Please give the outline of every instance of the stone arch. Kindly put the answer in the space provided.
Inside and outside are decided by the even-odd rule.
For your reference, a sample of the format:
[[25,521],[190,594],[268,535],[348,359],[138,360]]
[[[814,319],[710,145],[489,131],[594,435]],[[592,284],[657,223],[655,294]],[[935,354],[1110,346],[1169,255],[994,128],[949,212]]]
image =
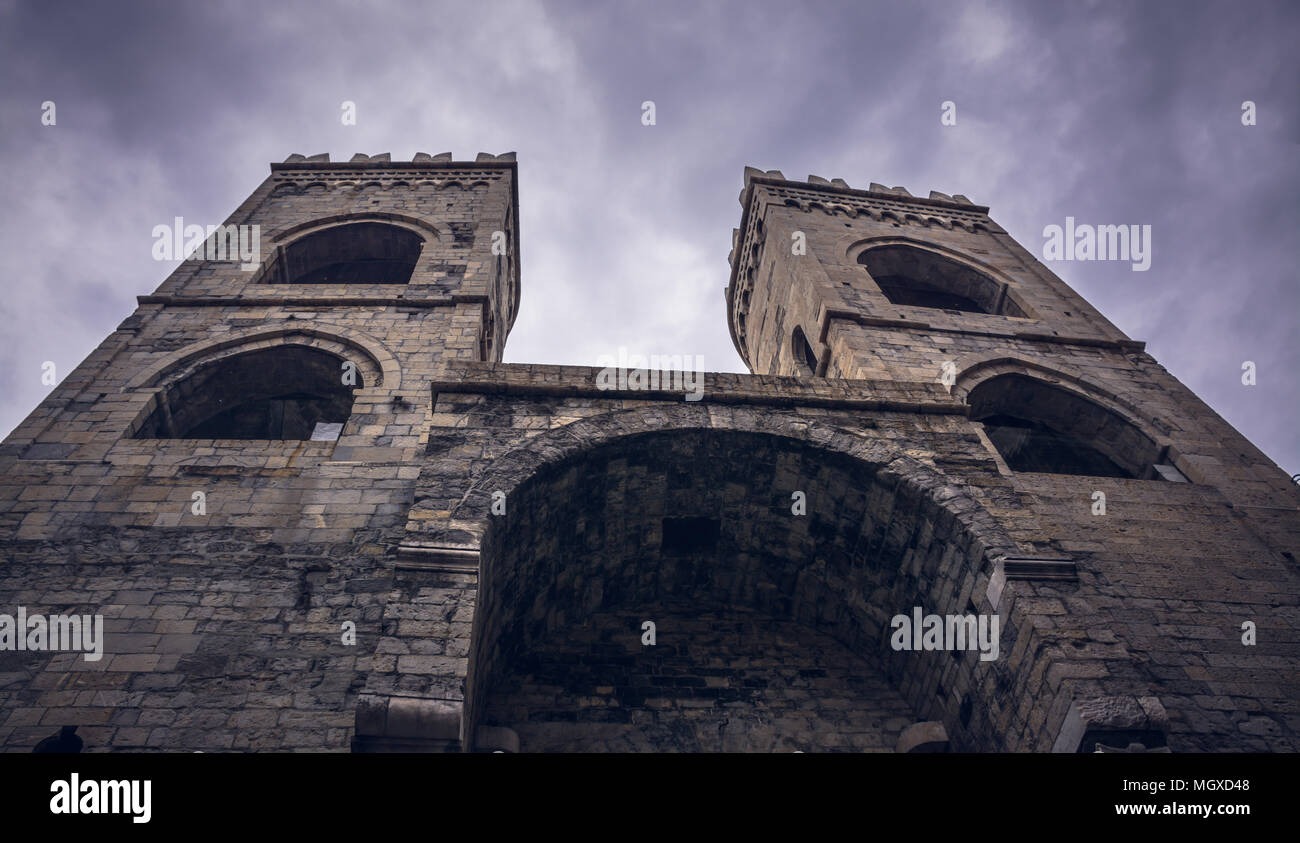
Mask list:
[[151,411],[132,425],[132,436],[145,439],[336,440],[352,416],[356,393],[363,390],[366,382],[362,372],[347,369],[347,359],[313,344],[288,343],[254,349],[245,348],[221,355],[164,382],[151,398]]
[[[1162,476],[1154,467],[1165,460],[1169,441],[1157,431],[1156,426],[1131,403],[1092,383],[1073,367],[1051,367],[1037,362],[998,354],[984,354],[978,362],[963,361],[952,393],[972,407],[972,416],[977,422],[990,415],[1011,416],[1011,424],[1029,431],[1039,429],[1053,437],[1064,437],[1056,448],[1064,459],[1076,444],[1103,455],[1096,471],[1053,468],[1022,468],[1018,470],[1108,476],[1107,459],[1126,476],[1138,479],[1156,479]],[[989,439],[1010,465],[1012,460],[1005,452],[1005,447],[989,428]],[[1033,446],[1034,433],[1007,432],[1026,446]]]
[[[922,269],[947,279],[951,278],[955,286],[950,290],[945,285],[945,291],[970,300],[979,312],[1021,318],[1032,318],[1032,314],[1018,293],[1013,282],[997,269],[964,253],[911,237],[895,235],[862,239],[849,237],[841,239],[840,244],[848,261],[869,268],[873,253],[889,257],[895,262],[920,263]],[[877,284],[892,302],[889,286],[877,278]]]
[[[700,593],[713,595],[710,612],[727,602],[717,595],[742,595],[732,608],[799,623],[857,652],[885,650],[876,663],[906,698],[916,719],[943,720],[957,747],[1000,748],[1002,739],[982,713],[990,707],[993,683],[975,681],[990,666],[969,653],[958,654],[962,667],[941,681],[954,656],[949,653],[894,653],[881,633],[891,616],[910,610],[918,599],[928,612],[966,614],[972,604],[990,612],[984,592],[996,558],[1016,553],[1013,541],[969,492],[921,463],[853,433],[803,420],[791,413],[757,413],[682,405],[608,414],[545,433],[494,461],[452,509],[451,533],[481,548],[480,582],[466,690],[466,737],[481,725],[510,726],[482,721],[485,711],[500,704],[490,690],[533,638],[514,623],[554,629],[567,623],[565,615],[546,615],[547,594],[562,577],[598,611],[618,611],[620,583],[639,582],[663,566],[646,566],[636,550],[683,539],[690,546],[690,516],[675,530],[668,521],[681,515],[667,501],[656,511],[655,498],[610,497],[615,519],[665,519],[661,530],[630,529],[622,543],[596,545],[599,559],[618,551],[634,563],[627,578],[602,578],[587,567],[548,568],[544,560],[566,556],[565,547],[586,553],[567,531],[576,516],[569,506],[572,477],[594,472],[647,448],[668,448],[689,459],[645,468],[635,460],[637,477],[654,475],[662,488],[677,465],[705,472],[705,480],[741,489],[727,506],[754,513],[755,542],[745,545],[742,563],[729,557],[700,583]],[[809,493],[824,505],[834,487],[837,502],[809,520],[806,534],[790,533],[789,494],[749,477],[750,466],[783,463],[810,484]],[[798,552],[769,554],[780,563],[755,563],[753,558],[787,540],[827,549],[813,560]],[[508,504],[504,518],[490,515],[493,491],[504,491]],[[530,547],[534,562],[513,559],[510,548]],[[734,527],[726,522],[716,529],[730,543]],[[876,580],[849,582],[869,569]],[[870,518],[859,519],[870,505],[878,508]],[[731,492],[714,491],[715,502]]]
[[382,387],[386,390],[396,390],[401,388],[401,372],[396,358],[377,339],[358,331],[336,326],[325,328],[309,326],[280,326],[269,328],[262,327],[232,332],[217,339],[194,343],[164,355],[137,373],[122,387],[121,392],[156,386],[165,380],[173,380],[198,367],[228,355],[280,345],[310,345],[355,361],[364,377],[368,389]]
[[[406,240],[406,255],[390,255],[396,259],[389,264],[401,263],[400,282],[388,280],[381,283],[409,283],[411,275],[421,260],[429,254],[428,245],[442,245],[444,232],[426,220],[406,214],[391,212],[359,212],[336,214],[315,218],[272,232],[266,239],[269,253],[253,283],[302,283],[287,276],[295,273],[295,267],[304,267],[303,259],[311,260],[311,253],[318,253],[319,249],[306,245],[306,254],[294,255],[295,250],[302,250],[305,244],[333,230],[385,227],[391,231],[378,237],[392,247],[394,240]],[[351,283],[346,280],[336,279],[335,283]],[[396,273],[397,268],[381,270]],[[326,246],[327,251],[338,247]]]
[[[243,423],[217,426],[224,430],[216,438],[310,438],[311,419],[346,425],[356,399],[375,399],[391,385],[400,386],[400,371],[395,358],[369,337],[359,341],[355,331],[345,338],[310,328],[243,331],[239,336],[195,344],[171,354],[136,375],[121,391],[136,391],[142,401],[125,433],[130,437],[175,438],[216,416],[189,402],[192,397],[206,396],[214,409],[230,410],[245,403],[238,395],[264,403],[249,405]],[[282,408],[286,421],[281,434],[269,435],[258,420],[266,411],[278,416],[265,401]],[[291,366],[301,371],[301,383],[295,388],[292,380],[275,377],[267,367]],[[214,394],[206,380],[215,377],[221,382],[237,376],[243,386]],[[344,385],[342,362],[352,362],[356,367],[351,388]],[[196,434],[188,438],[214,438],[213,434]],[[289,425],[290,412],[301,424]],[[251,422],[263,433],[246,428]]]
[[408,284],[429,240],[423,233],[410,227],[385,221],[367,220],[342,222],[312,229],[277,247],[274,256],[257,279],[257,283],[292,284]]
[[801,326],[795,326],[791,336],[791,355],[796,369],[806,376],[811,377],[816,375],[818,371],[818,357]]
[[498,489],[507,493],[540,470],[626,436],[666,431],[705,429],[763,434],[786,438],[855,459],[877,470],[906,476],[938,501],[958,501],[962,525],[989,548],[1008,553],[1015,549],[1014,541],[970,493],[941,472],[880,442],[851,431],[796,416],[789,412],[756,413],[734,408],[705,406],[705,402],[685,403],[612,412],[579,420],[529,439],[525,444],[498,457],[477,477],[451,509],[451,521],[467,527],[475,542],[491,519],[491,492]]
[[954,397],[966,402],[971,391],[980,384],[992,378],[1006,374],[1020,374],[1039,379],[1058,387],[1068,389],[1116,414],[1163,446],[1168,444],[1167,435],[1171,430],[1167,424],[1141,410],[1136,404],[1094,382],[1081,370],[1070,365],[1054,361],[1050,364],[1025,357],[1008,354],[1004,351],[991,351],[959,357],[955,362],[957,373],[952,392]]

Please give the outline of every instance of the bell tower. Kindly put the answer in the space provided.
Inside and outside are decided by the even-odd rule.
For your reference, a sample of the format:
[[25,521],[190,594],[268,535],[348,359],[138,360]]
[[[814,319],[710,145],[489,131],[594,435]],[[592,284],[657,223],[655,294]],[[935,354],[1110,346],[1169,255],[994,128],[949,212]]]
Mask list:
[[778,171],[763,172],[747,168],[741,228],[733,232],[732,275],[727,295],[733,341],[754,374],[805,375],[816,359],[816,374],[834,377],[900,380],[932,380],[959,349],[1029,343],[1111,349],[1119,354],[1141,350],[1143,344],[1132,341],[1056,277],[988,216],[988,209],[962,196],[931,192],[928,198],[913,197],[905,188],[871,184],[868,190],[852,190],[845,182],[810,176],[808,182],[790,182]]
[[[49,734],[46,722],[79,726],[88,746],[118,749],[278,750],[297,747],[348,748],[359,694],[372,667],[396,669],[392,651],[374,656],[380,635],[415,616],[401,601],[412,588],[388,557],[403,532],[423,461],[431,449],[432,394],[448,363],[498,363],[519,305],[519,254],[515,155],[481,154],[469,161],[420,153],[401,163],[384,154],[331,163],[327,155],[291,155],[220,225],[165,216],[154,230],[155,257],[185,259],[0,445],[0,532],[9,556],[4,605],[101,616],[106,622],[96,699],[72,704],[64,688],[83,686],[68,654],[36,653],[26,664],[32,684],[21,692],[26,713],[0,729],[0,746],[32,746]],[[153,693],[161,708],[197,707],[136,716],[134,694]],[[0,709],[16,711],[19,692],[6,690]],[[444,584],[473,578],[463,573],[431,575]],[[401,692],[420,694],[408,677]]]
[[810,176],[806,182],[787,180],[781,172],[746,168],[741,226],[733,232],[730,281],[726,292],[730,329],[737,350],[754,374],[940,384],[968,405],[975,429],[1008,474],[1123,477],[1211,485],[1270,524],[1282,512],[1289,517],[1296,491],[1286,474],[1145,352],[1143,342],[1130,339],[989,217],[989,209],[962,196],[933,191],[925,198],[875,183],[862,191],[841,180]]
[[474,162],[420,153],[410,162],[392,162],[389,155],[356,155],[348,162],[331,162],[328,155],[292,155],[219,227],[178,219],[154,228],[154,256],[186,257],[179,267],[77,368],[7,440],[3,448],[26,459],[102,460],[134,439],[229,440],[245,450],[255,441],[337,440],[336,460],[367,448],[371,458],[397,457],[417,444],[416,426],[395,419],[426,403],[429,378],[440,360],[499,361],[520,300],[515,154],[480,154]]

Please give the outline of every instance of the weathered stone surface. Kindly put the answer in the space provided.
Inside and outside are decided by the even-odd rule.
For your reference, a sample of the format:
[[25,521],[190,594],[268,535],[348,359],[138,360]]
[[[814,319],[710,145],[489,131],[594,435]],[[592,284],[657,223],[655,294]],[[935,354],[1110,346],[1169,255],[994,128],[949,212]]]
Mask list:
[[[1298,490],[1259,452],[960,194],[913,198],[904,190],[746,170],[743,221],[734,239],[727,316],[738,349],[755,374],[703,373],[699,402],[668,381],[646,390],[604,390],[598,368],[500,363],[520,297],[517,258],[492,252],[495,231],[516,243],[513,153],[463,161],[420,153],[407,165],[383,154],[330,165],[327,156],[291,155],[232,217],[261,225],[263,268],[247,273],[233,263],[187,260],[0,445],[0,612],[93,613],[105,618],[104,658],[91,663],[75,652],[0,652],[0,746],[25,751],[62,725],[77,725],[88,750],[594,750],[893,751],[950,745],[954,751],[1075,751],[1098,747],[1300,751],[1300,607]],[[192,376],[246,351],[281,353],[248,385],[264,391],[319,354],[354,364],[360,379],[338,441],[148,438],[206,407]],[[1024,383],[1015,377],[1071,393],[1058,412],[1104,429],[1112,456],[1157,459],[1163,468],[1130,477],[1013,471],[978,413],[989,402],[1014,399]],[[421,239],[407,284],[292,284],[268,274],[278,255],[315,229],[360,221],[395,225]],[[944,254],[996,285],[964,292],[988,312],[895,303],[859,256],[873,244],[903,242]],[[973,650],[894,649],[893,620],[922,612],[998,618],[997,659]],[[828,377],[805,377],[797,326]],[[1244,621],[1256,624],[1257,644],[1242,644]],[[788,248],[794,231],[806,235],[806,254]]]

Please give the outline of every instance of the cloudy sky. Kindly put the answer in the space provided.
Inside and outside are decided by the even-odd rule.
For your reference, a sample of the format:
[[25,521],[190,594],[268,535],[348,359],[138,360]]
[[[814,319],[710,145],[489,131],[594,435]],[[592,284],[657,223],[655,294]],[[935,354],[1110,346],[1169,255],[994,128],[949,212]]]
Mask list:
[[[588,364],[624,345],[640,353],[702,354],[709,371],[745,371],[728,337],[722,296],[744,165],[834,178],[969,195],[1030,250],[1041,255],[1043,226],[1074,216],[1079,222],[1152,225],[1154,254],[1149,272],[1132,272],[1126,263],[1053,263],[1053,269],[1290,473],[1300,472],[1298,292],[1300,5],[1293,2],[883,2],[401,3],[72,3],[0,1],[0,264],[6,284],[0,303],[0,434],[9,432],[49,390],[39,378],[46,359],[64,376],[175,268],[151,259],[152,227],[175,218],[222,221],[289,153],[376,154],[519,152],[522,282],[521,313],[506,348],[507,361]],[[957,126],[940,126],[943,101],[957,104]],[[356,102],[357,125],[340,124],[344,100]],[[56,126],[40,125],[44,101],[56,102]],[[641,125],[641,103],[656,103],[656,126]],[[1241,385],[1242,362],[1257,366],[1257,386]],[[1241,125],[1245,100],[1256,103],[1257,125]]]

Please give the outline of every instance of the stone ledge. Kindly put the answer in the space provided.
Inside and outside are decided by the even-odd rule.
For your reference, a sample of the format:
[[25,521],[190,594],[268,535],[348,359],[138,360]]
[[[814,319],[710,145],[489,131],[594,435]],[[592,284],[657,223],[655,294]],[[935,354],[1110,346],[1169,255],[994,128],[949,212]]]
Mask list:
[[442,375],[435,374],[431,388],[436,400],[438,393],[530,395],[605,399],[611,401],[667,401],[697,404],[757,404],[771,406],[811,406],[835,409],[916,412],[968,416],[970,407],[952,396],[937,382],[933,384],[853,379],[801,378],[714,372],[700,373],[703,396],[698,402],[685,402],[685,391],[660,388],[656,390],[598,389],[595,379],[602,368],[527,364],[487,364],[475,361],[446,361]]
[[[1025,331],[991,329],[973,324],[956,327],[936,326],[919,320],[876,317],[856,311],[828,308],[824,319],[821,339],[824,343],[832,320],[848,321],[868,327],[893,328],[938,333],[950,333],[1000,339],[1011,339],[1024,341],[1114,349],[1124,351],[1144,351],[1146,342],[1125,339],[1119,340],[1096,337],[1066,336]],[[1009,325],[1013,328],[1017,321],[1038,321],[1029,318],[998,316],[994,318],[1009,320]],[[981,319],[987,321],[991,316],[982,314]]]
[[1001,567],[1007,580],[1052,580],[1074,582],[1078,581],[1077,563],[1070,557],[1016,557],[1008,556],[1001,559]]
[[480,560],[479,549],[462,546],[431,545],[409,542],[400,545],[398,549],[398,560],[393,564],[396,570],[429,571],[478,574]]
[[988,581],[986,596],[994,610],[1000,610],[1005,587],[1010,581],[1043,581],[1075,584],[1079,583],[1077,565],[1071,557],[1033,557],[1003,556],[994,559],[994,570]]
[[486,298],[481,295],[455,296],[442,295],[416,298],[363,296],[321,296],[311,297],[299,295],[278,297],[262,296],[257,297],[247,296],[180,296],[164,294],[136,296],[140,305],[153,304],[172,306],[215,307],[313,307],[340,306],[394,306],[418,308],[448,307],[462,302],[477,303]]
[[949,738],[945,728],[940,721],[924,721],[913,724],[905,729],[899,737],[896,747],[895,752],[900,753],[943,753],[949,751]]
[[416,749],[427,751],[459,751],[463,701],[455,700],[383,696],[372,694],[362,694],[357,701],[355,721],[355,735],[352,746],[354,752],[410,751]]

